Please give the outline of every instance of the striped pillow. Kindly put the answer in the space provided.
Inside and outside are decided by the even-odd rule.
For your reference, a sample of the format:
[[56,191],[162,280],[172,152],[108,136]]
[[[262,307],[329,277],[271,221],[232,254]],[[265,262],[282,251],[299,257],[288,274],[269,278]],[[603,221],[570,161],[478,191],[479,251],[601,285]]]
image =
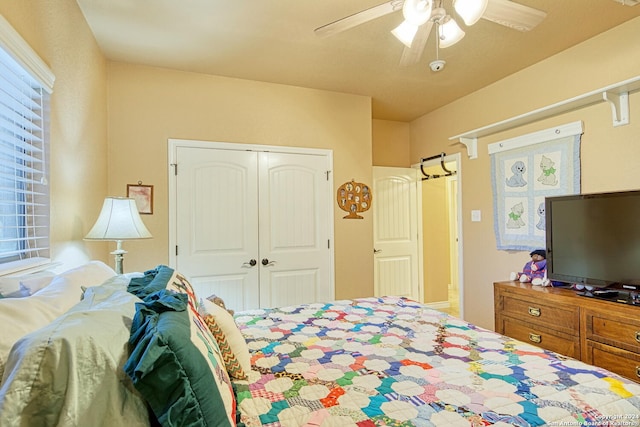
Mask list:
[[241,380],[247,380],[247,374],[243,369],[238,359],[234,353],[227,339],[225,334],[219,325],[218,325],[214,316],[210,314],[206,314],[202,317],[205,323],[216,340],[221,353],[227,373],[234,379]]
[[[216,338],[221,351],[224,355],[223,347],[228,347],[233,357],[229,356],[230,362],[234,359],[238,362],[244,375],[248,375],[251,370],[250,353],[244,337],[237,326],[233,317],[226,309],[219,306],[207,299],[201,299],[199,309],[199,313],[204,318],[210,315],[214,321],[217,328],[221,331],[225,338],[224,342],[221,341],[215,331],[211,329],[210,323],[207,323],[211,332]],[[236,379],[243,379],[242,377],[238,377],[232,372],[236,372],[237,374],[242,376],[242,374],[234,368],[232,371],[228,371],[230,376]]]

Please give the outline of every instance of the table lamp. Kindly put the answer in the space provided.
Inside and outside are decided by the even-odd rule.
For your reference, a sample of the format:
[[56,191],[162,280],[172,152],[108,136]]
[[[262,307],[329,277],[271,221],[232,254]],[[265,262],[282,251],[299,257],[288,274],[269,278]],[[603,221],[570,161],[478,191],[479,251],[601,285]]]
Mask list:
[[137,208],[135,200],[131,198],[117,197],[106,197],[102,209],[94,226],[85,237],[85,240],[108,240],[117,242],[117,249],[110,253],[115,256],[115,269],[117,274],[123,274],[123,257],[128,252],[122,249],[122,244],[123,240],[129,240],[151,238],[152,236],[142,221]]

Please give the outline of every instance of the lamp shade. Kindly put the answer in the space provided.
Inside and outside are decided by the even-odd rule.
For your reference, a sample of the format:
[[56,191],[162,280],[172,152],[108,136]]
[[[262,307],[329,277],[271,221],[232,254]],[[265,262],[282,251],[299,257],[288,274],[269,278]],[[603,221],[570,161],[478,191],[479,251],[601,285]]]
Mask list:
[[392,34],[406,46],[411,49],[412,42],[418,30],[418,26],[411,23],[405,20],[399,26],[392,30]]
[[476,23],[482,16],[486,10],[488,4],[488,0],[454,0],[453,4],[456,11],[464,21],[467,26],[470,26]]
[[406,21],[410,22],[412,24],[417,26],[421,25],[425,23],[429,20],[431,16],[432,6],[432,0],[405,0],[403,6],[403,15]]
[[450,47],[461,40],[465,36],[465,32],[459,27],[455,20],[448,16],[444,20],[443,24],[439,25],[439,47],[444,48]]
[[135,200],[130,198],[114,197],[107,197],[104,201],[102,209],[96,222],[85,238],[89,240],[126,240],[152,238],[151,234],[144,224],[138,212]]

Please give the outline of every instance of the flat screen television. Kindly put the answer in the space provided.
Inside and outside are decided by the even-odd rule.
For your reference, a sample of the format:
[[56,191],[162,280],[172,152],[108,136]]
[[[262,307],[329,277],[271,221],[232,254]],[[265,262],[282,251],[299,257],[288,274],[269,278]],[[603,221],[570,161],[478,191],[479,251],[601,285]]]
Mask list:
[[574,284],[582,284],[599,288],[617,285],[624,289],[640,289],[640,191],[630,191],[550,197],[545,198],[546,251],[547,249],[547,275],[550,280]]

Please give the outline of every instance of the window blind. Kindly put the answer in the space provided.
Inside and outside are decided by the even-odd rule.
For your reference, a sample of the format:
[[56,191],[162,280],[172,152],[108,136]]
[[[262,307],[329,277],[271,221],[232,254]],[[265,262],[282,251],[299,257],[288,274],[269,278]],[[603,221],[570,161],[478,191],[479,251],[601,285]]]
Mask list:
[[[15,54],[5,36],[0,42],[0,270],[5,270],[8,265],[19,264],[26,268],[49,257],[49,192],[47,172],[48,168],[48,112],[50,93],[50,88],[43,84],[37,73],[30,72],[29,67],[24,65],[24,46],[21,54]],[[5,28],[0,31],[0,36],[8,34]],[[32,55],[33,51],[27,51],[27,55]],[[15,33],[9,33],[15,38]]]

